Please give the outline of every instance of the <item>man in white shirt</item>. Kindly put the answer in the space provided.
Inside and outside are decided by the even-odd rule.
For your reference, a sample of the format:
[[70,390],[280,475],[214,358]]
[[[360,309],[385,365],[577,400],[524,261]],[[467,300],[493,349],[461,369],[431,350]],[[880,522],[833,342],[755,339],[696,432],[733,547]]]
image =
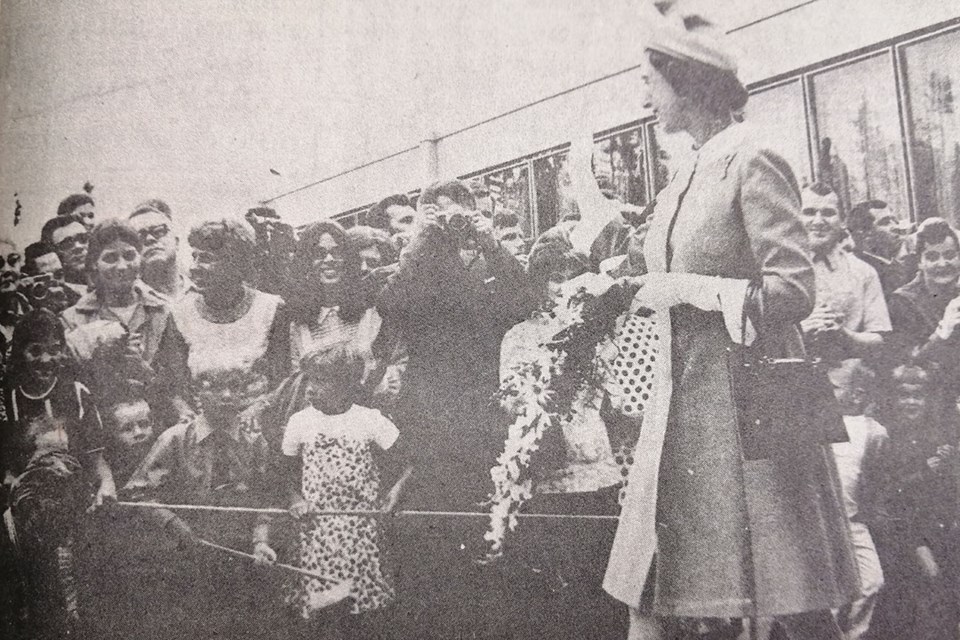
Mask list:
[[858,258],[844,246],[846,235],[839,196],[827,186],[817,183],[805,189],[802,194],[801,216],[813,254],[813,263],[816,279],[816,306],[810,316],[800,324],[815,354],[834,358],[865,357],[876,354],[883,343],[883,334],[891,330],[890,320],[879,277],[873,268]]

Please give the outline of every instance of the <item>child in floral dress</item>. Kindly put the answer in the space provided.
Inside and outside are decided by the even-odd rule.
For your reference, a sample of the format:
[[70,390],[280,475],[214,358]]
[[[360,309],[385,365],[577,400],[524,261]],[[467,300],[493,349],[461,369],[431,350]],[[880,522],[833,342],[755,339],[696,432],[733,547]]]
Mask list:
[[[303,619],[311,620],[349,587],[349,612],[359,614],[380,610],[394,599],[394,591],[381,559],[382,535],[377,519],[364,516],[334,516],[312,515],[318,510],[375,510],[381,508],[380,473],[375,455],[392,447],[398,435],[397,427],[379,412],[356,404],[364,366],[362,358],[344,345],[305,358],[303,364],[310,406],[291,416],[284,434],[282,448],[287,461],[297,466],[299,474],[290,474],[291,512],[302,521],[299,539],[299,563],[303,568],[327,577],[327,581],[300,576],[287,595],[287,602],[295,607]],[[387,502],[394,503],[399,484],[390,492]],[[356,617],[349,626],[356,627]]]

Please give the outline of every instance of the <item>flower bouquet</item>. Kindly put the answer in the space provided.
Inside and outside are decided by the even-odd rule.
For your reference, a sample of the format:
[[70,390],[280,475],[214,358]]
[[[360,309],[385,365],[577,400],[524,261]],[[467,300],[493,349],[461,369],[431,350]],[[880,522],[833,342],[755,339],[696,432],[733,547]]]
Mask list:
[[490,561],[502,555],[506,534],[516,528],[521,507],[532,495],[535,464],[541,463],[545,457],[546,437],[559,434],[562,425],[571,419],[575,399],[584,389],[604,389],[610,381],[609,355],[604,347],[610,345],[618,317],[627,311],[638,287],[614,282],[605,277],[589,274],[569,283],[574,293],[563,298],[551,310],[537,312],[548,327],[544,334],[550,337],[540,343],[524,358],[513,364],[498,393],[501,403],[515,407],[513,422],[509,425],[503,451],[490,473],[494,488],[490,496],[490,527],[484,537],[490,544],[486,559]]

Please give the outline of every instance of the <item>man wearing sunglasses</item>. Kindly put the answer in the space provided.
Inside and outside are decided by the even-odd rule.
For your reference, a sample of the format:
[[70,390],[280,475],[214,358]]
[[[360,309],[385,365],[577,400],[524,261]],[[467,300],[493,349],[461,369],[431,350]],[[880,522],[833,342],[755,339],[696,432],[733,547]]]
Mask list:
[[129,222],[137,232],[143,245],[141,280],[173,303],[179,300],[193,288],[192,282],[180,271],[178,264],[178,238],[172,227],[172,217],[169,207],[161,201],[155,200],[140,204],[128,217]]
[[88,291],[88,281],[85,266],[89,233],[87,228],[80,219],[68,214],[50,219],[45,223],[41,232],[41,241],[53,245],[60,259],[63,268],[65,284],[78,294],[83,295]]

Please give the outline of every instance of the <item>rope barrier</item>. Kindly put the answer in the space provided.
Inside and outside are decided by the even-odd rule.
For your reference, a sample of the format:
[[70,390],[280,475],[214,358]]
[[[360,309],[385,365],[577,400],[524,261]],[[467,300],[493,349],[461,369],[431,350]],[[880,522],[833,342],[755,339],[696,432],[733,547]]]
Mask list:
[[[443,517],[490,518],[489,512],[474,512],[415,510],[386,511],[381,510],[322,510],[309,512],[308,515],[321,517],[344,516],[377,517]],[[289,515],[289,510],[274,508],[234,507],[211,505],[179,504],[167,504],[152,502],[140,502],[118,501],[115,506],[134,508],[143,508],[176,510],[278,515]],[[517,517],[532,519],[586,520],[619,520],[619,515],[580,514],[516,513]]]

